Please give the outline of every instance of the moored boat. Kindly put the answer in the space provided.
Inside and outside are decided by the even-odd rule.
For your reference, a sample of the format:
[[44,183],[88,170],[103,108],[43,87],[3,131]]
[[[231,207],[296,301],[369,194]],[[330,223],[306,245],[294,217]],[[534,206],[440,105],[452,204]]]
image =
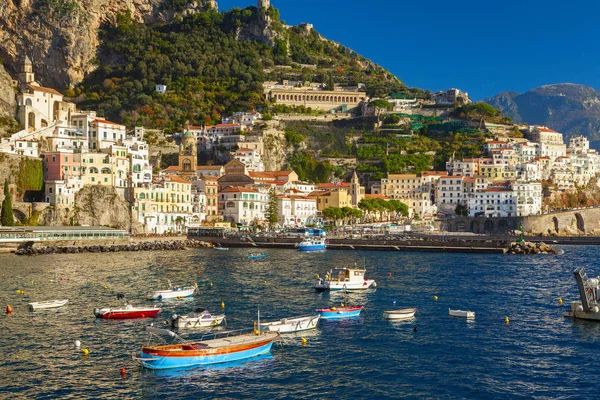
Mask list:
[[315,251],[326,250],[326,242],[325,238],[319,237],[309,237],[304,239],[299,243],[295,245],[299,251]]
[[317,281],[315,284],[315,290],[319,291],[334,290],[365,290],[376,286],[376,282],[374,280],[365,278],[366,269],[355,266],[354,267],[342,268],[335,268],[329,271],[324,278],[317,277]]
[[416,308],[404,308],[406,309],[401,309],[384,311],[383,316],[384,319],[391,320],[397,320],[408,319],[413,318],[416,312]]
[[146,307],[135,307],[130,304],[126,303],[123,307],[107,308],[94,308],[94,314],[97,318],[110,319],[125,319],[148,318],[154,318],[160,311],[160,306]]
[[570,318],[596,321],[600,321],[600,277],[592,278],[588,278],[585,269],[581,267],[574,270],[574,274],[578,287],[580,295],[580,301],[575,301],[571,302],[571,310],[565,313],[564,316]]
[[224,314],[217,315],[213,315],[203,308],[197,308],[194,312],[184,315],[179,316],[174,313],[171,317],[171,327],[178,329],[184,329],[203,328],[217,326],[223,323],[225,316]]
[[325,308],[316,310],[317,314],[323,319],[339,319],[344,318],[355,317],[359,316],[365,306],[359,305],[360,306],[337,307]]
[[253,253],[248,256],[249,259],[260,259],[265,258],[267,257],[266,253]]
[[173,287],[169,279],[168,283],[169,285],[169,289],[152,291],[147,294],[147,300],[161,300],[175,298],[192,297],[197,287],[196,283],[192,286],[177,286]]
[[309,330],[317,327],[320,315],[313,315],[309,316],[305,316],[280,319],[279,321],[267,322],[263,322],[259,324],[260,330],[283,333],[291,333]]
[[214,246],[213,249],[216,250],[226,251],[230,249],[226,247],[217,246]]
[[67,304],[69,300],[47,300],[49,301],[34,302],[28,303],[30,307],[31,310],[48,309],[61,307]]
[[[257,332],[230,331],[216,333],[212,335],[204,337],[198,341],[167,345],[153,346],[142,346],[139,357],[133,357],[144,367],[150,369],[165,369],[189,367],[231,362],[269,353],[274,341],[280,334],[273,332],[261,333]],[[158,334],[167,334],[174,337],[179,337],[171,331],[154,328],[147,328],[150,332]]]
[[464,318],[471,319],[475,318],[475,312],[471,311],[463,310],[455,310],[449,309],[449,315],[455,317],[459,317]]

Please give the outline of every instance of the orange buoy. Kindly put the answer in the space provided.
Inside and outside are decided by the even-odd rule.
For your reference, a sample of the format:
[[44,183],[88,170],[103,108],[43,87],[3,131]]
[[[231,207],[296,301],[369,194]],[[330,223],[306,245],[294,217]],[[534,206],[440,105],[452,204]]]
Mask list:
[[6,309],[6,314],[10,314],[14,311],[13,310],[10,304],[7,304]]
[[120,371],[121,373],[122,378],[125,378],[126,376],[126,370],[124,366],[123,366]]

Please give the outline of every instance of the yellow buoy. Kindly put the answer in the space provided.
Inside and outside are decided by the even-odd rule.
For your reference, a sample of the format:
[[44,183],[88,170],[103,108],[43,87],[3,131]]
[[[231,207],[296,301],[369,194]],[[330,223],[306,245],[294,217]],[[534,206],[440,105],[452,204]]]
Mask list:
[[563,303],[563,302],[562,298],[559,298],[558,301],[559,305],[562,305]]
[[331,309],[332,311],[336,311],[338,309],[336,307],[332,307]]
[[17,294],[20,294],[20,290],[18,288],[16,291]]
[[306,345],[307,343],[307,339],[303,337],[301,338],[302,342],[302,345]]
[[52,279],[51,278],[49,282],[52,283],[55,281]]
[[212,281],[211,283],[210,281],[210,287],[214,286],[213,285]]
[[109,288],[105,285],[104,288],[106,290]]
[[509,324],[510,321],[508,316],[506,316],[505,319],[505,323],[508,324]]
[[433,298],[436,302],[438,300],[438,296],[434,296]]
[[221,304],[221,308],[225,308],[225,304],[223,301]]
[[89,350],[87,348],[83,348],[82,351],[83,355],[86,356],[89,354]]
[[264,284],[267,284],[267,281],[265,279]]
[[344,307],[344,303],[341,303],[341,307]]

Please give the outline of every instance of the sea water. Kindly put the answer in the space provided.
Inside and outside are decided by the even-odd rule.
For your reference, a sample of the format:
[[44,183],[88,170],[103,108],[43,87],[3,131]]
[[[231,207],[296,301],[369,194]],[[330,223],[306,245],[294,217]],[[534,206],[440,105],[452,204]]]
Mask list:
[[[0,305],[12,304],[13,314],[0,316],[0,398],[154,398],[197,399],[202,398],[339,399],[434,398],[592,398],[600,388],[597,370],[600,359],[600,323],[575,321],[562,317],[572,300],[579,300],[572,270],[585,265],[589,276],[600,275],[600,250],[594,247],[564,247],[564,254],[525,256],[477,254],[329,251],[307,254],[292,250],[265,250],[266,259],[249,260],[250,249],[234,249],[224,252],[201,248],[189,251],[47,255],[32,257],[0,255]],[[318,293],[312,288],[317,274],[323,275],[331,268],[356,264],[367,268],[367,276],[377,281],[377,288],[347,295],[347,304],[366,306],[360,318],[320,322],[318,330],[287,336],[273,346],[271,354],[237,363],[182,370],[156,371],[142,370],[131,358],[149,338],[144,329],[151,323],[161,327],[172,313],[185,314],[199,307],[227,315],[227,329],[251,328],[260,308],[261,321],[313,314],[316,308],[338,305],[343,301],[343,293]],[[169,278],[174,285],[198,284],[199,291],[194,298],[164,301],[158,319],[108,321],[94,318],[93,308],[117,305],[115,293],[124,293],[132,305],[152,304],[144,299],[147,291],[166,286]],[[382,320],[383,310],[417,307],[415,319],[395,322]],[[69,304],[59,309],[30,312],[26,302],[68,298]],[[473,321],[448,316],[448,308],[474,311],[477,317]],[[194,338],[196,333],[184,333],[185,338]],[[79,349],[74,346],[74,340],[82,341]],[[119,371],[125,366],[125,378]]]

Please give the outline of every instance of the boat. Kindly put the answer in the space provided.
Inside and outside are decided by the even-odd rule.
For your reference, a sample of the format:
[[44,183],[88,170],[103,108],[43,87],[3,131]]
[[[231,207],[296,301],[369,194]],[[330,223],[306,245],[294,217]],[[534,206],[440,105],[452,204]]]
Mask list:
[[384,319],[391,320],[400,320],[413,318],[416,312],[416,308],[404,308],[406,309],[401,309],[384,311],[383,316]]
[[154,318],[160,311],[160,307],[157,305],[150,307],[134,307],[126,300],[124,295],[118,292],[115,297],[119,300],[123,300],[123,305],[119,307],[109,308],[94,308],[94,314],[97,318],[110,319],[121,319],[150,318]]
[[267,322],[260,323],[260,330],[283,333],[291,333],[314,329],[317,327],[320,315],[312,315],[310,316],[306,316],[287,318],[280,319],[279,321]]
[[449,309],[449,315],[455,317],[459,317],[464,318],[471,319],[475,318],[475,312],[472,311],[456,310]]
[[61,307],[67,304],[69,300],[47,300],[49,301],[34,302],[28,303],[30,307],[31,310],[46,309],[56,308]]
[[150,333],[166,335],[177,338],[184,343],[153,346],[142,346],[139,356],[133,358],[140,363],[142,367],[156,370],[199,366],[230,362],[249,358],[269,353],[273,343],[280,335],[276,332],[263,332],[246,330],[236,331],[218,332],[202,338],[198,341],[184,342],[178,335],[171,331],[163,329],[148,327]]
[[315,284],[315,290],[319,291],[336,290],[364,290],[372,287],[376,287],[376,283],[374,280],[365,278],[366,269],[357,267],[355,263],[355,267],[341,268],[334,268],[327,273],[324,278],[320,278],[317,274],[317,281]]
[[265,258],[268,256],[264,253],[253,253],[248,256],[249,259],[260,259]]
[[342,303],[341,307],[333,307],[329,308],[317,309],[316,311],[319,316],[324,319],[339,319],[346,318],[355,317],[359,316],[365,306],[360,305],[354,306],[346,306],[346,290],[344,290],[344,303]]
[[295,245],[299,251],[315,251],[326,250],[326,239],[321,237],[309,237],[304,239],[299,243]]
[[226,247],[224,247],[218,246],[214,246],[213,249],[215,250],[219,250],[226,251],[230,249]]
[[571,302],[571,310],[564,314],[565,317],[570,318],[594,321],[600,321],[600,277],[588,278],[585,268],[581,267],[574,270],[574,274],[580,296],[580,301],[575,301]]
[[194,293],[197,288],[197,283],[192,286],[177,286],[173,287],[170,280],[168,279],[169,289],[161,290],[154,291],[147,294],[147,300],[162,300],[166,299],[175,298],[191,297]]
[[223,323],[225,316],[224,314],[217,315],[213,315],[203,308],[197,308],[194,312],[184,315],[179,316],[174,313],[171,317],[171,327],[178,329],[184,329],[203,328],[217,326]]

